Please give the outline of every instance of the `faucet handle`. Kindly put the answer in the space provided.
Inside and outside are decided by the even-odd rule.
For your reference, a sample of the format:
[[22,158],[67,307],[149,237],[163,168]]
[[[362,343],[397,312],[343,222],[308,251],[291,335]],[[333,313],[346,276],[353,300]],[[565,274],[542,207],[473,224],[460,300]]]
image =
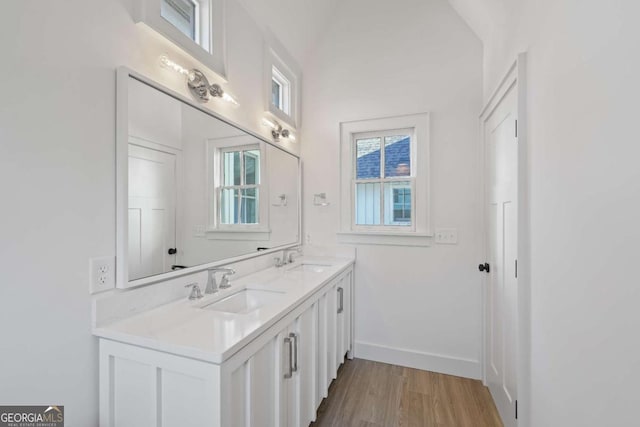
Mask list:
[[185,284],[185,288],[191,287],[191,291],[188,298],[190,300],[195,300],[199,299],[203,297],[202,293],[197,282],[186,285]]
[[225,289],[231,287],[231,281],[229,280],[229,276],[235,274],[235,270],[229,269],[231,270],[223,274],[220,285],[219,286],[220,289]]
[[231,285],[231,284],[228,278],[228,273],[224,273],[222,277],[221,282],[219,286],[220,289],[226,289],[230,287]]

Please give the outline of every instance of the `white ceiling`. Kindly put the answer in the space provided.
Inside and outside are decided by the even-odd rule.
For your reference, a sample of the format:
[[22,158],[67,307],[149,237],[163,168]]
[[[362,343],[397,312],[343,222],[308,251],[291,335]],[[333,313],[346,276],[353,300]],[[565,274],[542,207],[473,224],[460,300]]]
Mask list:
[[[245,8],[259,25],[270,30],[290,52],[293,57],[302,65],[307,54],[315,45],[325,30],[341,2],[337,0],[238,0]],[[454,9],[482,41],[486,42],[495,28],[504,24],[506,16],[506,7],[515,0],[448,0]],[[388,0],[370,0],[374,1],[390,1]],[[350,0],[341,0],[345,2]]]
[[321,37],[340,0],[238,0],[252,16],[257,23],[271,31],[289,51],[292,56],[302,65],[308,51],[314,47],[317,41]]

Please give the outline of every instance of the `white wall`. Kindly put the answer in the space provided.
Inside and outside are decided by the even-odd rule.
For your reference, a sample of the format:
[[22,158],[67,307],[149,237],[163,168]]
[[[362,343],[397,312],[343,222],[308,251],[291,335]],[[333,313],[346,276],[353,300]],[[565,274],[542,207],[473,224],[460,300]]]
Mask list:
[[636,425],[640,396],[636,390],[640,379],[640,345],[637,338],[640,321],[640,293],[636,269],[639,259],[640,219],[640,148],[637,135],[640,63],[638,48],[640,44],[640,3],[633,0],[600,1],[594,0],[523,0],[510,10],[503,36],[485,39],[485,94],[495,86],[518,51],[528,51],[528,103],[530,172],[532,300],[531,305],[531,402],[518,404],[522,414],[529,416],[531,426],[611,426]]
[[[458,227],[460,244],[453,246],[436,245],[429,247],[359,246],[356,268],[356,356],[374,357],[391,362],[413,363],[424,368],[472,376],[480,376],[481,338],[481,287],[477,269],[480,247],[478,189],[478,115],[481,106],[482,50],[481,43],[445,0],[401,0],[396,2],[353,0],[341,3],[319,44],[304,64],[303,132],[302,154],[304,162],[304,226],[312,244],[335,245],[339,222],[339,122],[431,111],[431,133],[432,227]],[[330,207],[313,207],[313,193],[326,192]],[[386,346],[401,350],[388,352]]]
[[[97,340],[91,336],[91,299],[89,295],[89,257],[115,254],[115,68],[126,65],[188,96],[180,76],[158,66],[158,56],[164,52],[187,66],[194,65],[152,32],[132,22],[130,0],[93,2],[70,0],[6,2],[0,15],[0,50],[2,57],[0,72],[0,192],[2,199],[0,222],[0,400],[1,404],[63,404],[69,427],[97,425]],[[264,108],[263,100],[255,94],[263,94],[262,57],[263,53],[262,33],[249,16],[233,1],[228,2],[228,87],[239,99],[242,107],[233,109],[223,103],[209,103],[224,115],[258,132],[269,133],[259,124]]]

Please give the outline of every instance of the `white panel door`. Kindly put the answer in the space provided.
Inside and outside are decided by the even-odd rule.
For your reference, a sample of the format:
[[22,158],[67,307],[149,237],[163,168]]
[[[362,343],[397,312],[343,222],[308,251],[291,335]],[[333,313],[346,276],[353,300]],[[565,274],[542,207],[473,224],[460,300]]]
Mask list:
[[516,126],[517,115],[516,92],[513,87],[503,99],[487,122],[485,130],[485,148],[487,171],[486,204],[488,224],[487,237],[487,248],[489,271],[487,278],[487,330],[486,379],[496,405],[506,427],[516,425],[515,412],[517,383],[516,372],[517,350],[517,243],[517,172],[518,168]]
[[146,147],[129,144],[129,205],[128,210],[129,220],[128,225],[129,281],[169,271],[177,256],[168,253],[169,249],[176,247],[176,155]]

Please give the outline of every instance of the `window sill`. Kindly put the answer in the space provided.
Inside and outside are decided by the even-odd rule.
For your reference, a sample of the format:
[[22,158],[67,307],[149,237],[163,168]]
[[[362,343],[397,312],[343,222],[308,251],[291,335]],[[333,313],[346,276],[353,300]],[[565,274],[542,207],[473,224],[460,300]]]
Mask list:
[[255,229],[224,229],[208,230],[206,233],[207,239],[212,240],[244,241],[268,241],[270,238],[271,230],[267,228],[257,228]]
[[341,232],[337,233],[337,238],[340,243],[375,245],[409,246],[418,247],[428,247],[432,245],[433,234],[427,233],[405,233],[383,232],[357,232],[349,231],[347,232]]

